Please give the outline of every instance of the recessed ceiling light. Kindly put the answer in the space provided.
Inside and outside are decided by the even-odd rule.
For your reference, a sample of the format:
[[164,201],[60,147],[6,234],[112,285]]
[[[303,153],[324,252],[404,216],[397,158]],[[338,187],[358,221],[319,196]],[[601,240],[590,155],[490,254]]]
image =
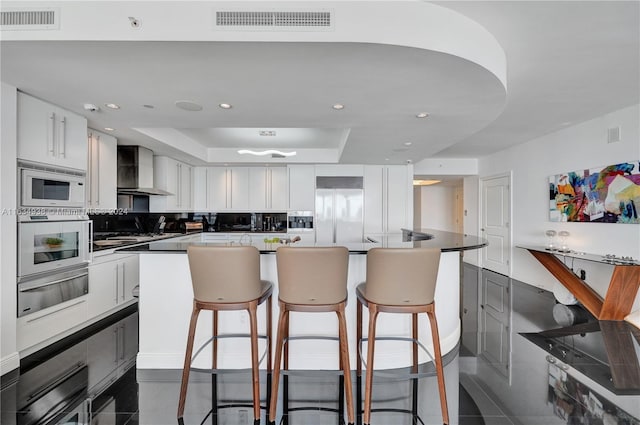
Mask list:
[[231,109],[232,107],[232,105],[227,103],[220,103],[218,106],[223,109]]
[[436,184],[441,182],[441,180],[413,180],[413,185],[416,186],[423,186]]
[[175,106],[181,109],[188,111],[200,111],[204,108],[202,106],[194,102],[185,100],[183,101],[177,101],[175,102]]
[[405,142],[404,145],[407,146],[411,146],[412,144],[412,142]]
[[416,116],[418,118],[425,118],[429,116],[429,113],[423,112],[419,112],[421,113],[417,113]]
[[114,103],[105,103],[104,105],[108,108],[116,110],[121,108],[120,107],[120,106]]
[[389,158],[385,158],[385,161],[389,161]]
[[114,131],[114,128],[109,127],[105,127],[104,130],[109,131]]
[[276,131],[274,130],[260,130],[259,133],[260,136],[276,136]]
[[259,156],[263,156],[272,154],[279,155],[287,157],[290,156],[294,156],[297,154],[295,151],[289,152],[284,152],[276,150],[271,149],[262,151],[256,151],[244,149],[243,149],[236,151],[240,154],[247,154]]
[[345,106],[342,104],[336,103],[338,104],[335,104],[331,107],[335,110],[340,110],[344,109]]
[[149,104],[145,104],[141,106],[145,107],[143,108],[154,109],[154,106]]

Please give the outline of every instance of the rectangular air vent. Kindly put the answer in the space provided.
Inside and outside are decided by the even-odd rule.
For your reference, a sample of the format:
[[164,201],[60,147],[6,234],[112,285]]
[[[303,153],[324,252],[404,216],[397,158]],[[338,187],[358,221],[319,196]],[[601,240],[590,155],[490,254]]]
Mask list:
[[4,9],[0,14],[0,30],[44,30],[59,29],[59,9],[32,9],[8,10]]
[[320,31],[333,29],[332,19],[332,15],[330,11],[216,11],[215,22],[214,29],[223,30],[243,30],[292,31]]

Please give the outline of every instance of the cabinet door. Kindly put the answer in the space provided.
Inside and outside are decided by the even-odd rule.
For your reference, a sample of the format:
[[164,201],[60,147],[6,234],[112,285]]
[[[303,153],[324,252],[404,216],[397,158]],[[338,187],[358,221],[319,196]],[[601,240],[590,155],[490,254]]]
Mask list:
[[364,188],[364,231],[365,235],[379,234],[384,233],[383,218],[383,179],[384,167],[375,165],[365,165],[364,168],[363,184]]
[[398,165],[400,166],[386,166],[386,215],[387,215],[385,231],[389,233],[400,233],[402,228],[406,228],[411,227],[408,221],[409,195],[408,195],[410,187],[408,177],[408,170],[406,166]]
[[223,167],[211,167],[207,169],[208,189],[209,192],[208,197],[209,203],[207,208],[215,211],[224,210],[229,208],[227,200],[227,170]]
[[270,173],[270,209],[285,211],[288,209],[288,196],[289,192],[288,190],[287,167],[274,167],[269,169]]
[[179,166],[180,177],[179,198],[179,202],[178,206],[181,211],[187,211],[193,209],[192,182],[193,178],[193,174],[192,167],[186,164],[180,163]]
[[228,187],[228,191],[230,194],[230,201],[228,204],[232,210],[249,210],[249,167],[233,167],[226,170],[230,173],[230,187]]
[[117,140],[115,137],[92,130],[88,131],[88,154],[89,158],[87,176],[87,194],[86,198],[88,207],[98,209],[109,210],[117,208]]
[[116,260],[97,264],[92,264],[89,268],[89,283],[88,308],[91,316],[95,317],[115,307],[119,301],[118,293],[119,273],[120,275],[119,264]]
[[300,211],[315,211],[315,169],[313,165],[288,165],[289,197],[289,209]]
[[62,166],[76,169],[87,170],[87,145],[86,141],[87,131],[87,120],[83,117],[59,108],[56,110],[57,128],[57,159],[56,163]]
[[[45,163],[56,163],[55,135],[56,121],[56,108],[52,105],[22,93],[18,92],[17,97],[17,156],[21,159]],[[86,140],[83,136],[83,142]]]
[[249,169],[249,188],[250,192],[249,201],[249,209],[256,211],[262,211],[270,208],[269,206],[268,197],[269,169],[261,167],[253,167]]
[[208,176],[209,167],[193,167],[193,207],[194,211],[204,211],[208,210],[209,185]]
[[43,101],[22,93],[18,93],[17,102],[17,137],[18,143],[17,152],[20,159],[82,170],[87,170],[87,122],[85,118]]

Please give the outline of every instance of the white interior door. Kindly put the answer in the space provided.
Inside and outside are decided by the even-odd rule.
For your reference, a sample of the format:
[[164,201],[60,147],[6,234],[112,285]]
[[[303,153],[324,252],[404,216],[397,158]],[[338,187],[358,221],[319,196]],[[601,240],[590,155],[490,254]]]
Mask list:
[[482,250],[482,267],[510,277],[511,249],[510,222],[511,205],[510,196],[510,179],[508,175],[481,179],[481,228],[482,236],[488,240],[489,245]]

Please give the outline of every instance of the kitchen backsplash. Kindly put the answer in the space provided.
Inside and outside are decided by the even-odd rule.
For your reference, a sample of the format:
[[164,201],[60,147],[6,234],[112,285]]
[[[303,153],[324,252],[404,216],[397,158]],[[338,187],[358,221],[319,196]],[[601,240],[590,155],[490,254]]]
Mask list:
[[109,232],[134,233],[152,233],[160,218],[164,215],[165,221],[164,233],[186,233],[186,223],[195,222],[203,224],[203,231],[208,232],[287,232],[287,212],[275,212],[222,213],[204,212],[176,213],[175,212],[161,213],[130,212],[126,214],[117,215],[107,214],[89,215],[94,224],[94,232],[105,233]]

